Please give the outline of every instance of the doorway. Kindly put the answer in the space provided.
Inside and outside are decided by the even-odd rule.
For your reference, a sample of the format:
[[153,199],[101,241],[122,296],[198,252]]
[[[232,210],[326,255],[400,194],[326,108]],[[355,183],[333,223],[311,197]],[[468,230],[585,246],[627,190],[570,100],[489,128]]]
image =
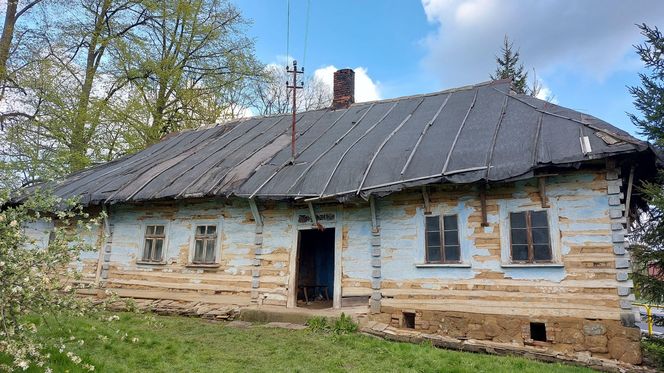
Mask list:
[[321,230],[315,229],[300,230],[298,234],[298,243],[296,296],[297,306],[318,309],[332,307],[334,294],[335,231],[334,227]]

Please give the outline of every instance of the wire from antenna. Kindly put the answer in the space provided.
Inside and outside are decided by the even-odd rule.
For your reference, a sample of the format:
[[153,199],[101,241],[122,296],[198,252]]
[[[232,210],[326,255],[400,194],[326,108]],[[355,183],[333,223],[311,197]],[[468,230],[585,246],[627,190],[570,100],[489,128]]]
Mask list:
[[286,45],[286,65],[288,68],[289,50],[290,30],[290,0],[287,0],[287,16]]
[[302,67],[306,66],[306,58],[307,54],[308,38],[309,23],[310,13],[310,7],[311,1],[307,0],[306,14],[305,23],[304,44],[303,59]]

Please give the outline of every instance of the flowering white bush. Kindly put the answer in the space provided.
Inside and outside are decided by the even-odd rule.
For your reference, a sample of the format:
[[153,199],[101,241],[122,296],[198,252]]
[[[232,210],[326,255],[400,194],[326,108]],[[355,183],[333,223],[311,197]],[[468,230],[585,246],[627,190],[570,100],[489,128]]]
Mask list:
[[[78,273],[69,269],[70,264],[78,259],[80,252],[88,247],[78,234],[99,224],[100,217],[93,219],[79,206],[72,201],[66,201],[37,192],[18,204],[11,203],[6,192],[0,191],[0,352],[10,357],[14,361],[9,365],[0,365],[0,371],[24,370],[32,366],[42,367],[46,371],[50,370],[46,365],[49,355],[44,351],[53,345],[39,339],[36,325],[27,321],[26,315],[52,315],[63,312],[85,313],[92,309],[91,303],[76,296],[75,292],[79,286],[76,281]],[[55,223],[47,245],[43,248],[26,234],[25,227],[38,222]],[[80,364],[82,359],[70,351],[65,354],[75,363]],[[83,368],[90,371],[95,368],[86,364]]]

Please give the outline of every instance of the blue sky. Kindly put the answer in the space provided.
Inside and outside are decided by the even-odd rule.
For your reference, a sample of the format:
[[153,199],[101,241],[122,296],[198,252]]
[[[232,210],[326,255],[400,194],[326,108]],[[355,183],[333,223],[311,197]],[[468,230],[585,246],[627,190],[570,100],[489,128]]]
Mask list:
[[[498,52],[504,35],[508,34],[520,51],[522,61],[531,74],[534,67],[539,78],[557,103],[601,118],[633,134],[637,132],[624,112],[635,112],[626,86],[638,84],[638,73],[642,68],[632,46],[643,41],[635,24],[644,22],[664,29],[664,1],[587,0],[583,1],[532,0],[361,0],[309,1],[309,23],[306,61],[304,54],[305,26],[308,0],[290,0],[290,38],[288,54],[302,63],[309,73],[329,74],[333,68],[349,67],[361,70],[357,80],[360,99],[388,98],[430,92],[486,80],[495,67],[494,55]],[[234,0],[245,16],[253,22],[247,31],[255,39],[257,56],[263,63],[284,63],[286,54],[287,0]]]

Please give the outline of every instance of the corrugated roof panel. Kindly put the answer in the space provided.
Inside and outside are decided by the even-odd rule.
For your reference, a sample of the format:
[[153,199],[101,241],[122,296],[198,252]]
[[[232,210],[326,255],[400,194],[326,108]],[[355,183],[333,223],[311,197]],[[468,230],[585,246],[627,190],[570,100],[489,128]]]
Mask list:
[[336,140],[352,128],[357,121],[368,111],[371,105],[365,105],[363,104],[352,107],[347,110],[343,110],[342,117],[338,117],[330,123],[328,128],[322,133],[320,137],[316,137],[311,145],[299,154],[294,164],[284,168],[268,183],[260,190],[260,195],[273,195],[277,196],[290,195],[297,195],[298,191],[297,187],[305,176],[309,169],[317,165],[316,159],[322,156],[323,152],[333,146]]
[[332,179],[329,183],[324,191],[320,190],[324,194],[334,194],[349,191],[349,186],[353,191],[359,187],[365,172],[374,154],[378,149],[381,144],[404,120],[410,116],[423,100],[422,98],[415,98],[393,103],[394,107],[391,107],[389,113],[384,119],[379,122],[369,131],[356,138],[352,146],[338,162]]
[[508,102],[506,112],[500,124],[497,134],[495,144],[491,158],[489,161],[490,165],[489,176],[489,180],[502,180],[511,178],[525,173],[533,167],[536,146],[535,143],[538,130],[538,125],[541,114],[528,106],[517,101],[512,100]]
[[475,104],[468,117],[455,146],[447,168],[448,172],[480,167],[486,167],[488,158],[492,148],[495,131],[501,118],[501,114],[505,101],[505,95],[489,87],[478,89],[478,94]]
[[581,147],[580,140],[582,126],[564,119],[557,117],[548,115],[544,115],[542,123],[541,137],[543,141],[541,143],[551,163],[561,163],[574,162],[584,158]]
[[436,120],[429,129],[416,150],[411,161],[403,175],[403,179],[407,180],[414,178],[437,175],[441,174],[448,154],[451,148],[458,131],[467,113],[471,106],[476,90],[465,90],[452,93],[447,103]]
[[424,97],[424,100],[408,121],[385,145],[376,157],[373,163],[365,181],[364,186],[379,185],[401,179],[401,171],[406,164],[412,151],[415,147],[419,138],[425,129],[449,96],[449,94],[439,94],[432,96]]

